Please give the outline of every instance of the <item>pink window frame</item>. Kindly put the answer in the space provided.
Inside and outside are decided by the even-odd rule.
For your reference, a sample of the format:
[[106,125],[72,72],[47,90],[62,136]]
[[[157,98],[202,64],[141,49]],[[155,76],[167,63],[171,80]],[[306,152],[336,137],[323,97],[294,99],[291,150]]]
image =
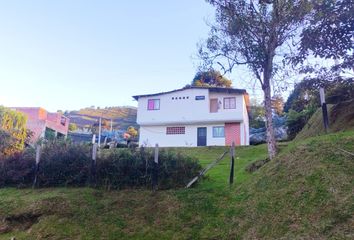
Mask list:
[[[147,110],[151,111],[156,110],[160,110],[160,99],[148,99]],[[156,100],[159,101],[159,108],[155,108],[155,102]],[[153,102],[152,105],[153,103],[153,107],[154,108],[150,109],[150,104],[151,100]]]

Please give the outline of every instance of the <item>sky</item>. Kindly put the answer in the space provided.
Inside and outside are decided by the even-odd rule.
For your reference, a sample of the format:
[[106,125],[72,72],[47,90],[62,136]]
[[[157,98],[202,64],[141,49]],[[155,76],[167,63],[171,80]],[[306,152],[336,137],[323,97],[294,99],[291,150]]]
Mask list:
[[136,105],[131,96],[171,90],[180,88],[191,82],[196,72],[197,64],[196,55],[197,43],[208,36],[209,28],[206,22],[212,22],[215,10],[203,0],[180,0],[176,1],[156,0],[147,1],[141,0],[132,1],[110,0],[63,0],[59,1],[35,0],[0,0],[0,105],[11,107],[20,106],[40,106],[50,111],[65,110],[74,110],[91,106],[101,107],[110,106]]

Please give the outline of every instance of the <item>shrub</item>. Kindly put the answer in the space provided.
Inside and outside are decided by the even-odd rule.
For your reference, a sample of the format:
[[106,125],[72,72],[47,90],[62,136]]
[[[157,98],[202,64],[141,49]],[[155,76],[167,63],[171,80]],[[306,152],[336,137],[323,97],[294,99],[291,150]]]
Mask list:
[[[38,171],[37,186],[42,187],[69,186],[88,186],[90,181],[91,173],[91,156],[92,148],[88,145],[75,145],[64,142],[49,142],[43,147]],[[153,168],[154,154],[152,149],[112,149],[103,151],[100,158],[97,158],[97,163],[96,186],[108,189],[137,188],[150,187]],[[159,183],[158,188],[163,189],[183,187],[192,178],[200,172],[201,168],[196,159],[191,158],[175,152],[161,149],[159,153]],[[34,149],[27,149],[21,153],[12,155],[1,161],[0,168],[0,186],[31,186],[34,178],[35,162],[35,153]]]
[[0,186],[30,186],[34,178],[35,158],[33,149],[28,149],[20,153],[16,153],[12,155],[2,159],[0,162]]
[[[103,186],[108,189],[119,189],[129,187],[147,187],[151,186],[151,177],[153,169],[154,153],[152,149],[141,149],[134,151],[124,149],[116,150],[105,156],[97,162],[97,173],[98,185]],[[176,188],[185,186],[190,179],[199,173],[201,167],[197,161],[197,160],[172,151],[164,150],[160,150],[159,155],[159,176],[158,174],[159,183],[158,188],[163,189]]]
[[38,184],[43,187],[56,186],[86,186],[90,174],[91,152],[89,145],[77,145],[69,144],[66,142],[52,142],[46,144],[42,151],[41,160],[39,165],[38,180]]
[[127,148],[128,147],[127,144],[121,143],[117,143],[116,148]]

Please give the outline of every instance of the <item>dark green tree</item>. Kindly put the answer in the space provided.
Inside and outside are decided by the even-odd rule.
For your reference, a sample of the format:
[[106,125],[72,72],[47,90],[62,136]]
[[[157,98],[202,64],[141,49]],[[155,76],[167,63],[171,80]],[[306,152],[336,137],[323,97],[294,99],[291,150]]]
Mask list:
[[337,59],[342,60],[339,64],[334,67],[352,69],[354,65],[354,4],[354,0],[324,0],[326,1],[313,0],[313,10],[309,16],[309,20],[304,29],[301,35],[301,43],[299,47],[299,55],[293,59],[295,63],[302,63],[311,54],[317,57],[328,59]]

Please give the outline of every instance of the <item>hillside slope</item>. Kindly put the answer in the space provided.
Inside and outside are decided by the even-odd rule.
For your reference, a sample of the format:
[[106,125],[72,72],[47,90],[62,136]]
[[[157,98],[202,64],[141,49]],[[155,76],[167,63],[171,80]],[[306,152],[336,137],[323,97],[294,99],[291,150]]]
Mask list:
[[[347,101],[334,105],[328,105],[329,125],[329,132],[337,132],[352,129],[354,129],[354,98],[353,100]],[[318,136],[324,134],[324,126],[322,116],[322,110],[320,107],[313,115],[308,122],[304,127],[298,134],[294,140],[301,140],[310,137]]]
[[[338,149],[354,152],[354,131],[348,131],[308,139],[283,145],[279,156],[265,165],[253,174],[246,173],[244,169],[247,164],[264,157],[266,149],[264,145],[236,148],[237,157],[235,167],[235,184],[230,188],[227,180],[230,167],[230,158],[226,158],[210,172],[207,178],[191,189],[186,189],[152,192],[145,190],[106,191],[86,188],[63,188],[34,190],[30,189],[0,189],[0,221],[0,239],[8,239],[12,236],[22,239],[354,239],[354,233],[354,157]],[[213,160],[224,150],[220,148],[195,148],[181,151],[201,158],[205,166],[205,159]]]
[[109,123],[112,118],[113,122],[113,127],[116,129],[126,129],[130,126],[137,126],[136,121],[137,109],[134,107],[110,107],[102,109],[90,108],[79,109],[81,110],[67,112],[65,115],[70,118],[70,122],[75,124],[81,128],[91,126],[98,121],[99,117],[101,117],[109,121]]

